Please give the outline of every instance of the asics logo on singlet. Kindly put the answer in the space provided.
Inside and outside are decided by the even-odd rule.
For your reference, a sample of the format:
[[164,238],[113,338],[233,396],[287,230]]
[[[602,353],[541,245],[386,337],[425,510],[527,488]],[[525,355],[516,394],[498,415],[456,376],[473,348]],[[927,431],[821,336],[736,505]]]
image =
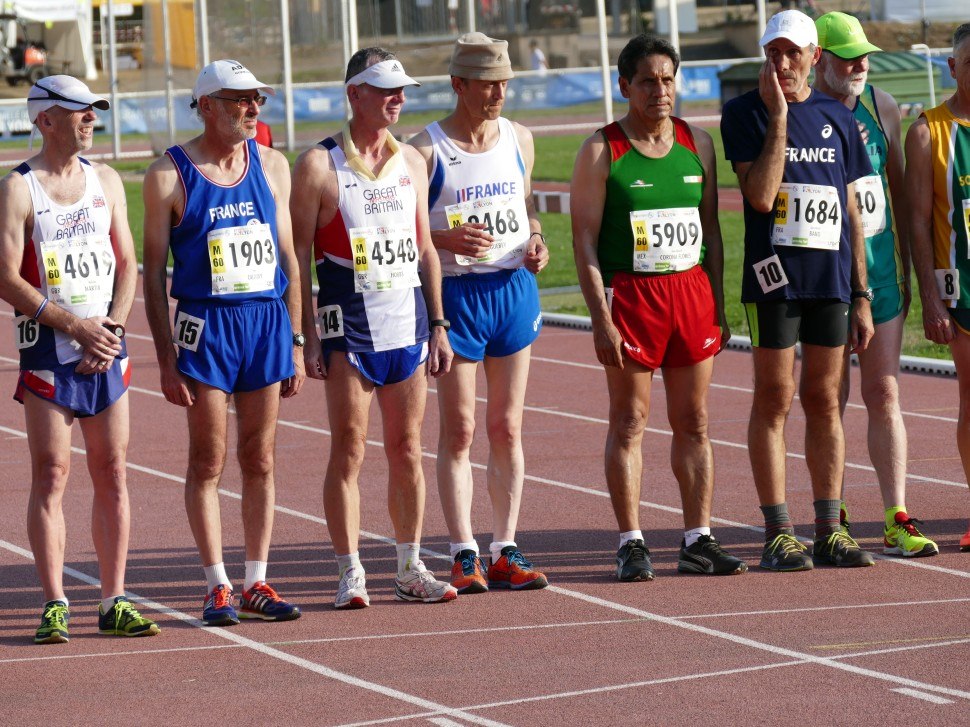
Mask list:
[[834,148],[829,147],[823,148],[800,148],[786,147],[785,151],[786,161],[791,162],[812,162],[835,163],[836,161]]
[[638,179],[630,185],[630,188],[648,188],[655,186],[651,183],[648,183],[640,179]]
[[533,322],[533,332],[537,332],[542,321],[542,313],[540,312],[536,319]]
[[823,139],[827,139],[833,134],[833,129],[831,125],[827,124],[822,127],[821,135]]

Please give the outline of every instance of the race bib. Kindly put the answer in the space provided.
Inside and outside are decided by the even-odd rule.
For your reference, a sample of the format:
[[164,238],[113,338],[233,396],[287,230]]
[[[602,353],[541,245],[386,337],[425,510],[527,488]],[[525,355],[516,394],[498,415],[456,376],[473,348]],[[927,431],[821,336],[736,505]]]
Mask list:
[[35,345],[39,338],[39,323],[34,319],[23,315],[15,317],[14,321],[15,347],[19,350],[29,348]]
[[205,320],[180,311],[176,317],[174,335],[174,342],[180,347],[194,352],[197,351],[205,325]]
[[959,300],[960,294],[959,269],[935,269],[935,275],[940,297],[943,300]]
[[355,293],[410,289],[421,285],[418,273],[418,256],[414,226],[397,226],[380,226],[351,228],[349,232],[353,257]]
[[211,290],[213,295],[256,292],[274,289],[278,257],[276,248],[269,224],[254,222],[247,225],[221,228],[209,231],[207,238],[211,272]]
[[886,214],[887,204],[881,177],[877,175],[871,175],[858,179],[854,184],[857,203],[861,213],[864,236],[868,238],[883,232],[886,227]]
[[528,240],[529,223],[524,198],[520,195],[508,195],[481,198],[447,206],[445,210],[449,226],[453,228],[458,227],[465,223],[479,223],[485,226],[484,231],[493,236],[493,244],[484,257],[478,258],[456,254],[456,260],[461,266],[494,262],[501,259],[505,262],[524,258]]
[[698,208],[694,207],[651,210],[640,210],[629,213],[634,238],[633,267],[634,272],[667,272],[687,270],[699,263],[703,237]]
[[836,188],[829,186],[805,184],[784,183],[780,186],[775,205],[775,216],[771,241],[775,245],[802,247],[830,250],[839,250],[841,236],[840,205]]
[[87,235],[44,241],[40,245],[47,285],[47,297],[53,302],[61,306],[107,303],[112,299],[115,265],[115,256],[108,235]]
[[338,305],[320,306],[317,311],[318,326],[321,340],[342,337],[344,336],[344,329],[341,306]]
[[788,280],[778,255],[774,255],[753,265],[756,277],[763,293],[767,294],[788,284]]

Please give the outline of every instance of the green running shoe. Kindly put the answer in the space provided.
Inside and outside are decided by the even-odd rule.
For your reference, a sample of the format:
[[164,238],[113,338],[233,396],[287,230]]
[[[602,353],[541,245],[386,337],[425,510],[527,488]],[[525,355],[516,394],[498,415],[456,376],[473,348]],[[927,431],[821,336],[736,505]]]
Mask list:
[[934,556],[939,553],[938,546],[931,540],[925,537],[917,527],[922,522],[914,518],[910,518],[905,512],[897,512],[894,516],[894,523],[884,529],[884,554],[908,557],[923,557]]
[[114,599],[114,604],[106,613],[99,604],[99,634],[114,635],[132,637],[148,636],[157,635],[161,629],[152,621],[140,615],[128,599],[123,596],[119,596]]
[[68,629],[69,613],[67,604],[59,600],[53,600],[45,603],[40,625],[35,634],[34,643],[40,644],[65,643],[69,641]]

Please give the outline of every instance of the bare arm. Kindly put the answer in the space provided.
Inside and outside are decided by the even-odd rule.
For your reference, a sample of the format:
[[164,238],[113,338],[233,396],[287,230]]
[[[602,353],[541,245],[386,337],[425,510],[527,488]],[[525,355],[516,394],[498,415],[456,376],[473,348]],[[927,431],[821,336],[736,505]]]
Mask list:
[[531,180],[535,157],[533,136],[527,128],[520,124],[513,122],[526,170],[524,177],[525,185],[525,201],[529,219],[530,235],[527,247],[524,265],[532,274],[537,274],[548,264],[549,256],[548,248],[541,234],[542,229],[531,186]]
[[303,353],[306,375],[321,380],[326,378],[327,372],[315,319],[315,307],[311,288],[313,257],[313,246],[317,228],[331,220],[336,213],[339,197],[336,174],[329,153],[323,149],[315,147],[299,155],[293,170],[293,178],[300,181],[295,186],[289,202],[293,228],[293,242],[300,273],[299,279],[302,303],[302,329],[307,338]]
[[742,194],[757,212],[771,213],[783,177],[787,128],[787,103],[778,81],[774,65],[769,61],[764,62],[759,77],[759,90],[768,110],[768,120],[767,131],[762,150],[757,159],[752,162],[741,162],[734,164]]
[[159,366],[162,391],[169,402],[181,406],[191,406],[195,399],[188,380],[177,370],[176,348],[173,341],[169,310],[166,267],[168,261],[171,224],[184,207],[184,197],[175,167],[166,155],[152,163],[146,175],[143,190],[145,213],[143,243],[143,278],[146,314],[153,339]]
[[876,104],[886,133],[888,144],[888,155],[886,167],[892,210],[894,216],[904,274],[904,311],[908,312],[911,298],[911,256],[910,247],[909,202],[906,196],[904,182],[904,154],[901,138],[901,116],[898,105],[893,97],[880,89],[875,89]]
[[[277,242],[279,254],[279,262],[288,280],[285,298],[293,332],[300,332],[302,329],[300,268],[294,251],[293,236],[290,213],[290,201],[291,183],[289,166],[285,156],[279,152],[265,147],[261,152],[263,163],[276,203]],[[294,375],[281,383],[281,397],[288,398],[299,393],[306,376],[304,366],[303,351],[294,345],[293,349]]]
[[[422,287],[422,291],[430,320],[443,319],[444,315],[441,294],[441,272],[439,259],[431,238],[428,217],[428,180],[426,163],[419,153],[407,145],[402,145],[401,149],[410,174],[416,197],[416,228],[419,259],[419,271]],[[450,346],[446,332],[443,327],[433,326],[430,331],[428,366],[429,373],[437,378],[449,372],[454,354]]]
[[904,187],[909,207],[909,237],[912,260],[922,304],[924,332],[927,339],[939,344],[946,344],[954,339],[956,332],[952,321],[941,299],[935,272],[932,231],[933,181],[930,132],[925,118],[919,118],[908,131],[905,144],[906,167],[904,181]]
[[[46,298],[21,276],[20,268],[25,246],[27,221],[32,218],[33,208],[27,186],[20,174],[10,173],[0,181],[0,296],[24,315],[32,316]],[[49,301],[37,320],[47,326],[60,330],[78,342],[83,348],[81,373],[89,373],[97,369],[100,362],[108,364],[121,352],[120,340],[101,325],[109,319],[102,316],[82,319]]]
[[721,329],[721,349],[725,346],[730,339],[731,335],[725,312],[723,281],[724,253],[718,213],[716,160],[713,143],[708,133],[695,127],[691,127],[704,171],[704,188],[699,210],[705,248],[705,258],[702,265],[709,278],[716,306],[717,323]]
[[[848,211],[851,254],[850,285],[853,291],[861,291],[868,287],[865,242],[860,208],[855,203],[855,183],[851,182],[847,188]],[[865,298],[850,300],[851,309],[850,332],[850,349],[854,352],[860,352],[865,350],[874,332],[871,311],[871,303]]]
[[606,194],[606,183],[609,172],[609,151],[601,135],[595,134],[585,141],[576,158],[571,187],[571,219],[573,239],[573,250],[580,286],[591,317],[594,339],[594,346],[598,360],[605,366],[623,368],[622,339],[612,321],[601,270],[598,261],[598,245]]

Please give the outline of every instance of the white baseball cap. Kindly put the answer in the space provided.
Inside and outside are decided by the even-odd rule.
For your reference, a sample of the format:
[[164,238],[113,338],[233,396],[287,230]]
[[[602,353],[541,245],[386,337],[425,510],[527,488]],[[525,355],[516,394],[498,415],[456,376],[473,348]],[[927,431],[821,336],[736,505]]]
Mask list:
[[815,24],[809,16],[797,10],[786,10],[778,13],[770,18],[766,26],[765,32],[760,41],[762,48],[777,38],[784,38],[789,40],[799,47],[806,47],[810,45],[818,45],[818,36]]
[[400,60],[392,59],[373,64],[346,81],[346,85],[356,85],[367,84],[378,88],[387,89],[400,88],[406,86],[420,86],[421,84],[406,74]]
[[214,61],[203,68],[200,73],[193,89],[193,100],[191,106],[195,107],[200,97],[212,94],[222,89],[239,90],[256,90],[271,95],[275,95],[274,89],[258,79],[238,61],[225,59]]
[[40,79],[30,88],[27,99],[29,120],[34,123],[39,113],[47,110],[54,106],[59,106],[74,111],[83,110],[92,106],[100,110],[106,110],[110,107],[108,100],[91,92],[85,83],[73,77],[66,75],[53,75]]

